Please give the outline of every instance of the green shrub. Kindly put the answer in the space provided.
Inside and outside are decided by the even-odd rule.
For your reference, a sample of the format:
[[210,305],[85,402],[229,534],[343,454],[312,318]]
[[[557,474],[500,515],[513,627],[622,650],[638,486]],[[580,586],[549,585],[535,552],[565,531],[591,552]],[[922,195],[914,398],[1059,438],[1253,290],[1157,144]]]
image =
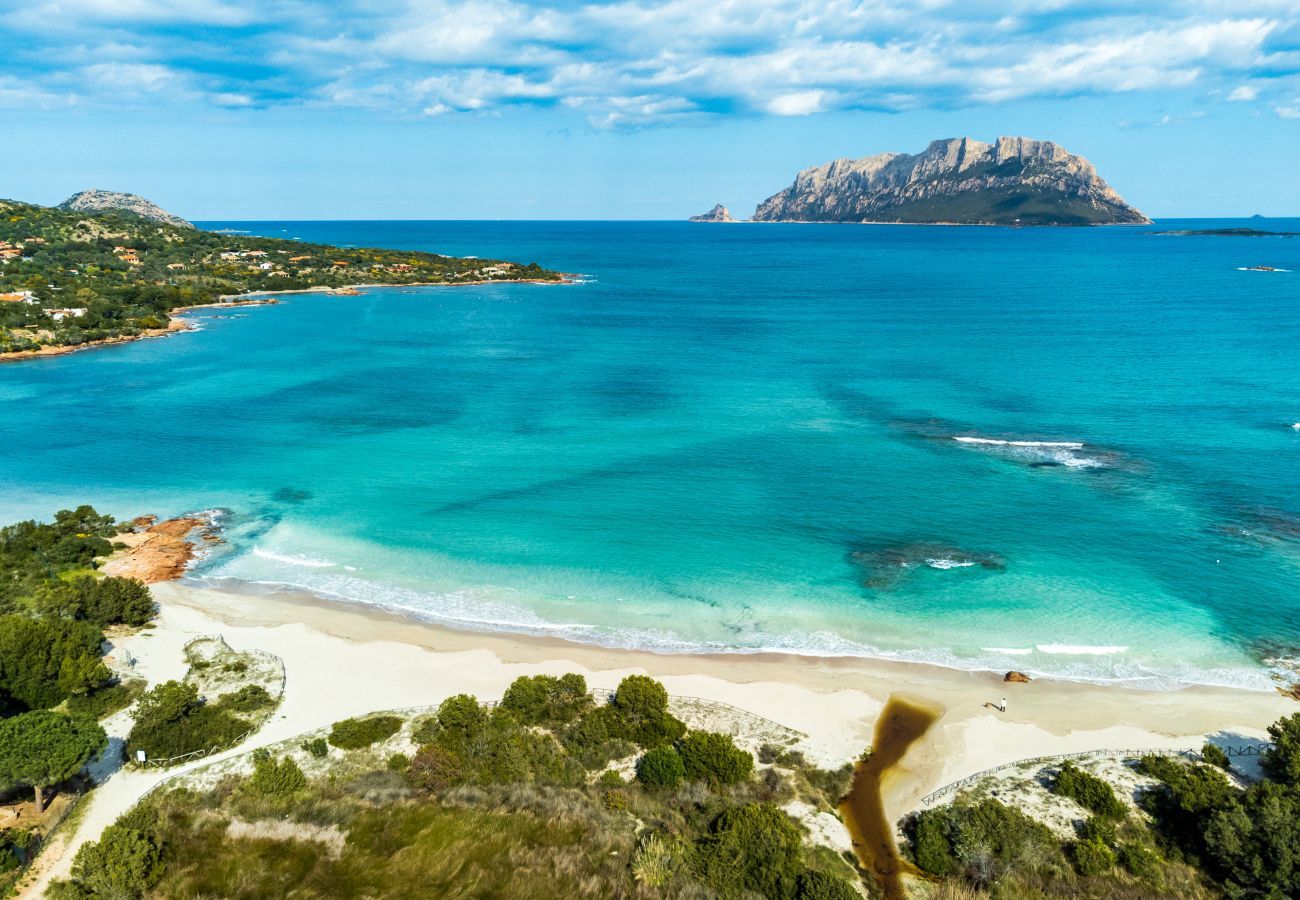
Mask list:
[[678,742],[678,750],[688,779],[708,782],[714,785],[733,785],[744,781],[753,770],[753,758],[751,754],[735,747],[733,740],[730,736],[711,732],[690,732]]
[[334,724],[328,738],[330,744],[345,750],[361,749],[388,738],[399,731],[403,722],[401,718],[389,715],[380,715],[366,718],[356,718],[346,719]]
[[254,791],[265,796],[284,797],[294,794],[303,789],[307,783],[303,772],[293,759],[287,756],[278,761],[265,750],[259,750],[254,755],[254,772],[250,779],[250,785]]
[[38,813],[44,809],[44,790],[74,776],[87,762],[101,753],[107,744],[106,732],[98,723],[88,718],[67,716],[47,710],[37,710],[0,720],[0,787],[23,786],[33,788]]
[[585,680],[581,675],[571,673],[557,678],[549,675],[523,676],[515,680],[506,691],[499,706],[507,710],[520,722],[526,725],[539,725],[554,728],[571,723],[593,705]]
[[451,787],[462,783],[465,779],[465,767],[460,757],[455,753],[437,744],[431,744],[420,748],[412,760],[407,772],[407,779],[416,789],[431,793],[439,793]]
[[645,786],[651,788],[671,788],[677,786],[685,777],[686,769],[681,756],[671,747],[650,748],[636,763],[636,778]]
[[615,727],[610,728],[610,736],[631,741],[645,748],[670,744],[679,739],[686,732],[686,726],[668,712],[668,694],[662,684],[647,676],[631,675],[621,681],[610,704],[615,713],[612,719]]
[[405,772],[409,767],[411,763],[410,757],[405,754],[399,753],[395,753],[390,756],[387,761],[386,766],[390,771],[401,772]]
[[765,804],[749,804],[726,809],[716,817],[708,832],[699,842],[695,862],[702,881],[726,897],[751,892],[770,898],[789,897],[796,891],[799,876],[803,874],[801,830],[793,819],[775,807]]
[[1120,844],[1117,853],[1118,863],[1131,874],[1138,878],[1147,879],[1153,878],[1158,871],[1159,857],[1153,849],[1141,844],[1130,842]]
[[127,681],[100,687],[88,694],[69,697],[66,703],[66,708],[70,714],[88,716],[97,720],[101,720],[130,706],[143,692],[145,684],[144,679],[132,679]]
[[602,796],[602,802],[605,809],[612,812],[621,812],[628,810],[629,802],[627,794],[624,790],[618,789],[607,789]]
[[935,875],[946,876],[956,874],[960,869],[960,864],[952,849],[950,833],[952,826],[951,811],[946,808],[922,810],[913,818],[910,829],[911,852],[914,862],[924,871]]
[[127,755],[133,759],[137,750],[144,750],[149,759],[159,760],[184,755],[195,751],[227,746],[249,729],[249,724],[216,704],[203,704],[194,685],[170,680],[143,694],[136,709],[135,721],[126,742]]
[[242,659],[237,659],[222,666],[224,672],[236,674],[242,674],[247,672],[248,668],[248,664],[246,660]]
[[18,711],[51,708],[71,696],[88,694],[110,681],[111,675],[100,659],[103,634],[93,623],[57,618],[34,618],[25,614],[0,615],[0,704]]
[[627,782],[620,773],[614,770],[607,770],[601,773],[596,783],[605,787],[620,787],[625,786]]
[[1121,820],[1127,816],[1128,810],[1124,803],[1117,797],[1109,783],[1080,769],[1071,762],[1066,760],[1061,766],[1051,786],[1052,793],[1072,799],[1081,806],[1099,816],[1116,820]]
[[1083,876],[1099,876],[1109,871],[1115,866],[1116,858],[1114,852],[1107,846],[1099,841],[1091,840],[1081,840],[1073,843],[1070,848],[1070,858],[1076,870]]
[[320,737],[305,740],[301,745],[302,749],[315,758],[325,758],[328,754],[328,745],[325,739]]
[[149,836],[143,832],[114,823],[105,829],[99,841],[83,845],[76,855],[72,869],[72,878],[77,885],[92,892],[93,896],[118,900],[141,897],[161,876],[160,849]]
[[860,896],[851,884],[843,878],[817,871],[807,871],[799,875],[796,885],[796,900],[860,900]]
[[1231,771],[1232,767],[1231,763],[1225,751],[1216,745],[1208,742],[1203,745],[1201,753],[1202,760],[1206,763],[1217,767],[1225,771]]
[[1280,719],[1267,729],[1272,740],[1272,745],[1263,755],[1261,762],[1264,769],[1269,776],[1279,783],[1293,787],[1300,787],[1300,713],[1295,713]]
[[255,684],[248,684],[234,691],[220,695],[215,702],[217,706],[235,713],[253,713],[275,705],[276,701],[263,686]]
[[988,797],[976,803],[959,803],[924,811],[911,817],[904,825],[910,854],[919,867],[934,874],[947,875],[964,872],[978,885],[990,883],[1012,869],[1032,870],[1059,856],[1060,844],[1050,829],[1020,812]]
[[611,706],[598,706],[588,712],[562,733],[562,742],[572,757],[589,770],[602,768],[612,760],[625,757],[634,751],[634,745],[624,735],[624,725],[617,711]]
[[1080,839],[1086,841],[1095,841],[1112,847],[1117,839],[1117,828],[1115,820],[1094,815],[1080,824],[1078,830]]

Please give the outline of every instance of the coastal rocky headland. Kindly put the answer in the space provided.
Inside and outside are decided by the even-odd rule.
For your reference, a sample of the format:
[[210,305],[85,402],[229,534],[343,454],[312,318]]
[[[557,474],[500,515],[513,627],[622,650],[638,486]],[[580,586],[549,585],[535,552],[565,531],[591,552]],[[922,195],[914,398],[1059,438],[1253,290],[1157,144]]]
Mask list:
[[104,212],[127,213],[144,219],[182,228],[195,229],[194,224],[163,209],[152,202],[138,195],[127,193],[88,188],[73,195],[58,205],[61,210],[94,214]]
[[130,529],[114,537],[113,542],[124,546],[104,563],[100,570],[106,575],[135,578],[146,584],[174,580],[182,577],[187,567],[199,554],[203,545],[220,543],[221,539],[216,530],[215,515],[206,513],[160,521],[154,516],[143,516],[133,521]]
[[201,306],[272,302],[269,295],[328,290],[340,295],[359,294],[358,286],[407,285],[478,285],[495,282],[563,283],[566,277],[536,264],[369,247],[344,247],[199,229],[135,195],[86,190],[54,208],[0,199],[0,360],[26,359],[186,330],[188,326],[172,316]]
[[791,186],[759,203],[752,220],[759,222],[796,222],[1049,225],[1149,224],[1151,220],[1130,205],[1102,179],[1091,162],[1049,141],[1003,136],[991,144],[965,138],[935,140],[921,154],[883,153],[859,159],[841,159],[801,171]]
[[688,221],[698,223],[732,223],[737,221],[731,214],[727,207],[721,204],[716,204],[712,209],[705,213],[699,215],[691,216]]

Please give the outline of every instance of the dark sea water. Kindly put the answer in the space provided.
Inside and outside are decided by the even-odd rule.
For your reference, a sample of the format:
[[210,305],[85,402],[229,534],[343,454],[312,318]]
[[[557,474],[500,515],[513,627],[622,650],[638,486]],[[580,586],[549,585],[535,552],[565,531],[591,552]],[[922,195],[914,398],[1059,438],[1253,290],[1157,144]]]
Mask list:
[[272,236],[532,261],[587,276],[578,284],[367,290],[362,297],[296,295],[275,306],[192,314],[200,332],[0,367],[0,511],[8,521],[88,500],[121,516],[223,507],[232,542],[198,576],[295,587],[387,606],[465,627],[518,630],[663,650],[782,649],[811,654],[858,654],[1100,679],[1269,685],[1262,658],[1300,646],[1300,427],[1300,272],[1241,271],[1257,263],[1300,271],[1300,239],[1165,236],[1153,230],[1234,225],[1300,231],[1300,220],[1163,222],[1155,228],[1037,229],[801,225],[707,226],[670,223],[418,222],[205,223]]

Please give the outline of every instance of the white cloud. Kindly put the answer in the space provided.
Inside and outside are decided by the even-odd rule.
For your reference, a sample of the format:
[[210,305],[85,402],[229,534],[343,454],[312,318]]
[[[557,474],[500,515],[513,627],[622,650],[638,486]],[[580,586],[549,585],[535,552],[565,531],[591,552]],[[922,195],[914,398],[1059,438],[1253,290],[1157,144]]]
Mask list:
[[780,116],[804,116],[824,110],[823,104],[824,92],[820,90],[805,91],[776,95],[766,105],[767,111]]
[[1255,100],[1266,77],[1270,92],[1300,76],[1300,7],[1295,0],[1007,0],[995,6],[951,0],[595,0],[573,3],[556,0],[336,0],[328,5],[285,0],[37,0],[0,20],[0,36],[27,55],[0,62],[44,89],[96,97],[115,79],[129,92],[229,107],[291,103],[354,106],[398,115],[480,113],[522,104],[558,105],[580,111],[603,128],[729,112],[792,117],[845,108],[901,109],[1007,103],[1032,98],[1148,91],[1183,95],[1183,108],[1213,95],[1235,101]]
[[1300,104],[1290,106],[1281,106],[1275,107],[1275,112],[1280,118],[1293,120],[1300,119]]

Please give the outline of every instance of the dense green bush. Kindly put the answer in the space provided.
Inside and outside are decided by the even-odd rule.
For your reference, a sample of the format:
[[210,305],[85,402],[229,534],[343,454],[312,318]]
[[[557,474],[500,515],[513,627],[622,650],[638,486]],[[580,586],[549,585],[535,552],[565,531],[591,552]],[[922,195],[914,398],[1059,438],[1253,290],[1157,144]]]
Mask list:
[[1268,731],[1272,740],[1272,746],[1265,753],[1261,761],[1265,770],[1273,780],[1285,785],[1300,787],[1300,713],[1295,713],[1279,720],[1269,727]]
[[913,861],[925,871],[939,875],[962,873],[978,885],[990,883],[1012,869],[1035,870],[1054,858],[1059,858],[1060,843],[1047,827],[1020,812],[988,797],[976,803],[958,803],[923,811],[909,818],[904,827]]
[[109,576],[101,579],[81,575],[66,581],[53,581],[46,584],[36,596],[35,607],[44,616],[88,621],[99,626],[120,625],[141,626],[151,620],[155,613],[155,605],[146,585],[136,579]]
[[549,675],[523,676],[515,680],[506,691],[499,706],[508,711],[522,724],[556,728],[573,722],[593,705],[585,680],[582,675],[570,673],[557,678]]
[[145,683],[143,679],[132,679],[128,681],[105,685],[88,694],[69,697],[66,703],[66,708],[70,714],[88,716],[97,720],[101,720],[127,707],[143,693]]
[[860,896],[851,884],[843,878],[817,871],[806,871],[799,875],[796,886],[796,900],[860,900]]
[[437,744],[430,744],[420,748],[412,760],[406,774],[408,780],[415,788],[430,793],[439,793],[464,782],[466,776],[464,764],[458,754]]
[[98,841],[86,844],[77,852],[72,869],[73,882],[92,896],[114,900],[132,900],[143,896],[147,890],[155,884],[161,874],[160,851],[150,835],[119,823],[107,827]]
[[389,738],[401,728],[403,721],[400,717],[388,715],[381,715],[369,717],[345,719],[333,725],[328,738],[328,743],[345,750],[360,749]]
[[1070,858],[1077,872],[1085,876],[1095,876],[1103,874],[1114,867],[1116,860],[1114,852],[1105,844],[1097,840],[1081,840],[1073,843],[1070,848]]
[[1231,763],[1225,751],[1216,745],[1206,742],[1203,747],[1201,753],[1202,760],[1206,763],[1217,767],[1226,771],[1231,771],[1232,767]]
[[708,833],[699,844],[696,863],[701,880],[725,896],[737,896],[746,892],[753,892],[769,898],[792,897],[803,869],[802,854],[802,835],[796,822],[780,810],[766,804],[749,804],[724,810],[713,822]]
[[259,750],[254,753],[254,771],[249,781],[250,786],[255,792],[265,796],[286,797],[295,794],[306,786],[306,779],[301,769],[292,758],[287,756],[277,761],[267,750]]
[[257,684],[249,684],[243,686],[235,691],[222,694],[217,698],[216,705],[231,712],[241,714],[253,713],[275,705],[276,701],[265,688]]
[[[1160,757],[1143,757],[1138,770],[1162,783],[1142,796],[1142,806],[1152,814],[1165,840],[1192,859],[1200,861],[1209,874],[1222,883],[1230,896],[1300,897],[1300,791],[1280,779],[1259,781],[1244,791],[1236,790],[1219,769],[1203,765],[1188,765]],[[1281,719],[1271,730],[1282,751],[1267,759],[1266,773],[1274,777],[1288,777],[1287,729],[1300,723],[1300,718]]]
[[107,738],[103,728],[91,719],[67,716],[46,710],[39,710],[0,720],[0,787],[21,786],[33,788],[38,812],[44,809],[44,790],[70,778],[107,746]]
[[200,700],[196,686],[184,682],[170,681],[159,685],[143,694],[136,708],[135,721],[126,741],[128,758],[134,759],[138,750],[144,750],[149,759],[158,760],[169,759],[197,751],[228,746],[250,729],[249,723],[216,704],[205,704]]
[[621,681],[611,702],[616,728],[611,732],[611,736],[631,741],[645,748],[670,744],[679,739],[686,732],[686,726],[668,712],[668,693],[661,683],[647,676],[631,675]]
[[1120,843],[1117,854],[1118,863],[1131,874],[1136,877],[1144,879],[1151,879],[1158,871],[1159,858],[1156,852],[1151,848],[1142,844],[1130,842]]
[[325,738],[317,737],[303,741],[301,748],[315,758],[325,758],[328,754],[328,745]]
[[681,757],[676,750],[670,747],[659,747],[648,750],[636,763],[636,778],[644,785],[651,788],[674,788],[685,778],[686,770]]
[[1052,792],[1071,799],[1096,815],[1105,818],[1120,820],[1127,816],[1128,808],[1115,794],[1109,783],[1080,769],[1071,762],[1066,760],[1061,766],[1051,785]]
[[753,768],[753,755],[736,747],[732,738],[728,735],[693,730],[680,740],[677,747],[688,779],[704,781],[714,785],[729,785],[738,784],[749,776]]
[[20,614],[0,616],[0,714],[7,707],[14,711],[54,707],[70,696],[87,694],[108,682],[111,676],[100,659],[103,636],[99,628],[91,623],[54,618],[35,618]]
[[624,724],[618,712],[613,706],[596,706],[585,714],[576,722],[563,732],[561,739],[571,755],[589,769],[601,768],[611,760],[626,757],[634,751],[635,746],[625,735]]

